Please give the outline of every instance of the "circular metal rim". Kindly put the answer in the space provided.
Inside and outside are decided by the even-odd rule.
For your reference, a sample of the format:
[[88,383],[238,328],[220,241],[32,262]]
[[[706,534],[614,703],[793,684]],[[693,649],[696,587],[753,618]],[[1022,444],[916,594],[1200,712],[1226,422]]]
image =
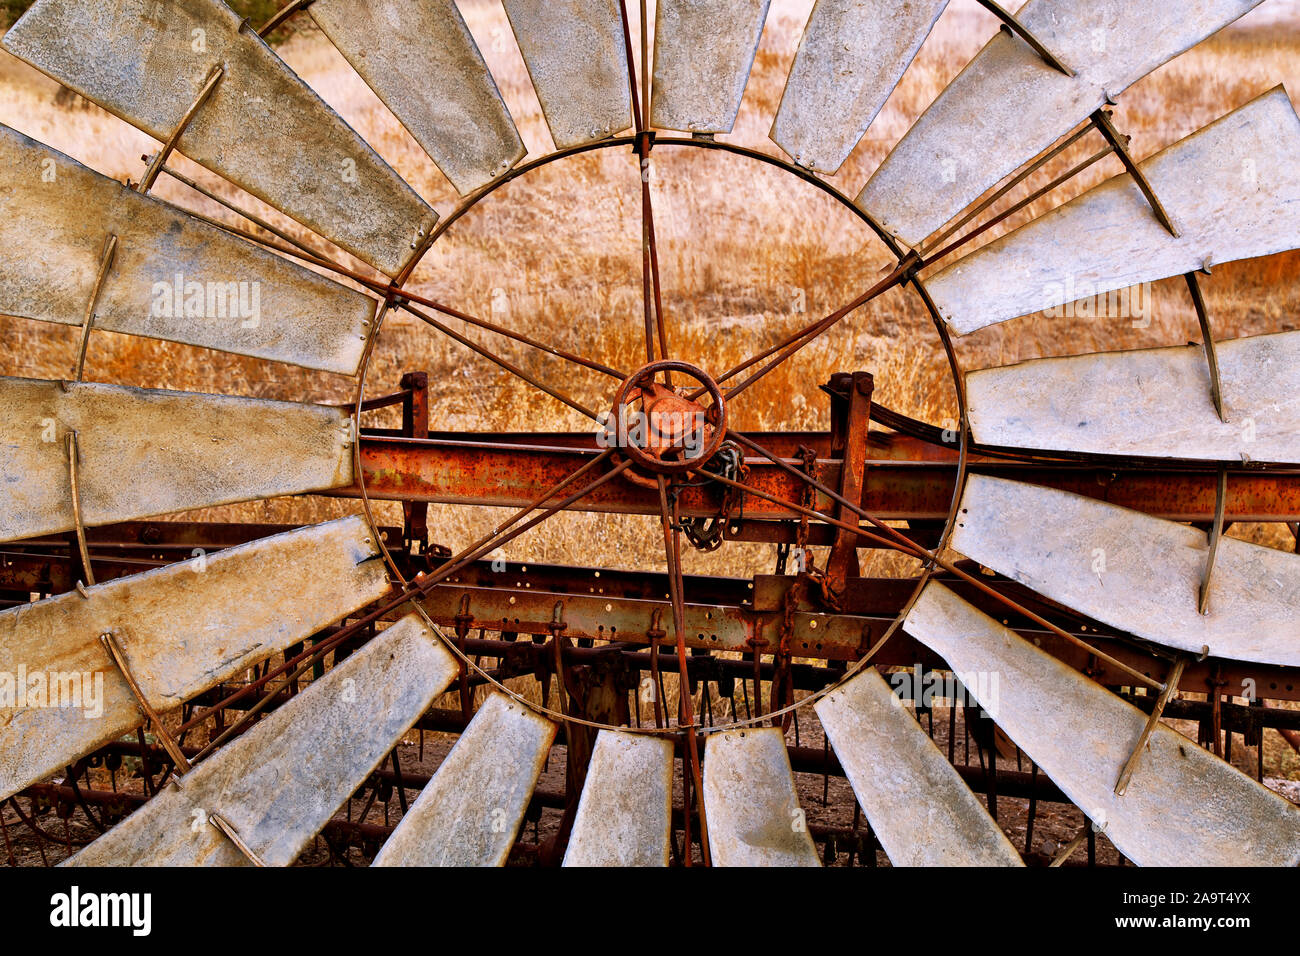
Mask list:
[[[550,720],[614,732],[675,737],[683,736],[687,729],[678,725],[654,728],[606,724],[556,712],[508,688],[462,652],[418,602],[416,591],[400,570],[377,527],[360,462],[360,419],[370,361],[387,313],[429,250],[457,222],[493,193],[522,176],[563,159],[595,150],[637,145],[639,136],[618,136],[560,149],[518,166],[469,195],[436,226],[393,283],[390,295],[377,301],[376,314],[357,375],[354,408],[354,469],[367,523],[390,571],[403,589],[412,594],[411,605],[463,666],[489,686]],[[898,242],[869,214],[836,187],[803,168],[753,148],[707,139],[655,136],[654,145],[718,150],[772,165],[825,192],[869,227],[901,264],[906,256]],[[959,413],[959,443],[958,472],[947,518],[935,551],[940,552],[948,546],[968,474],[969,427],[964,374],[949,333],[922,280],[914,272],[909,278],[930,315],[948,362]],[[900,628],[932,576],[933,566],[925,565],[918,576],[912,594],[879,641],[841,675],[837,680],[793,703],[763,714],[720,724],[688,728],[705,735],[759,725],[813,704],[843,685],[868,666],[874,656]]]

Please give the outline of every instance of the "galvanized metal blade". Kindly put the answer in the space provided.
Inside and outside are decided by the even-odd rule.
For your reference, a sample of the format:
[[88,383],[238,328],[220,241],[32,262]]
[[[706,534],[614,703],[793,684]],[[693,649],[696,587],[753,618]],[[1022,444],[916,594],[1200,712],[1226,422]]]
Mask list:
[[1209,369],[1203,347],[1198,345],[1044,359],[967,374],[970,423],[975,440],[986,445],[1106,454],[1240,462],[1244,460],[1300,464],[1300,332],[1293,331],[1221,342],[1216,345],[1226,423],[1219,418],[1212,399]]
[[702,786],[712,863],[716,866],[816,866],[821,865],[801,808],[782,732],[776,727],[762,727],[711,734],[706,744]]
[[374,860],[374,866],[502,866],[506,862],[557,730],[557,725],[503,694],[493,693],[482,705],[436,773]]
[[0,313],[80,327],[91,304],[108,235],[119,237],[114,260],[103,281],[94,309],[97,329],[168,340],[334,372],[356,373],[375,308],[373,300],[154,198],[144,196],[11,129],[0,127]]
[[480,52],[453,0],[316,0],[307,11],[363,79],[395,115],[463,196],[504,174],[525,155],[525,147]]
[[670,740],[635,734],[601,731],[597,736],[564,859],[564,866],[593,866],[618,867],[668,866],[674,748]]
[[75,866],[112,866],[245,865],[248,861],[231,841],[206,819],[215,812],[231,824],[241,839],[268,866],[289,866],[344,802],[375,768],[458,673],[455,659],[414,613],[394,624],[325,675],[184,776],[179,787],[167,787],[142,808],[66,862]]
[[700,133],[729,133],[734,126],[771,0],[658,0],[656,16],[650,126]]
[[234,183],[392,277],[411,259],[438,219],[426,203],[221,0],[116,0],[38,0],[0,41],[8,51],[162,142],[168,141],[192,107],[216,66],[226,70],[208,101],[198,111],[176,146],[181,153]]
[[[1300,122],[1285,90],[1280,86],[1139,164],[1180,234],[1175,238],[1158,222],[1136,182],[1124,173],[954,263],[925,282],[947,325],[961,335],[1017,316],[1048,309],[1071,317],[1079,311],[1055,307],[1228,261],[1265,255],[1300,247],[1300,169],[1293,158],[1300,152]],[[1124,299],[1113,295],[1093,310],[1117,311],[1125,320]]]
[[607,138],[633,125],[630,89],[620,13],[616,0],[502,0],[505,9],[557,148],[564,148]]
[[871,667],[818,701],[814,708],[877,838],[894,866],[1021,866],[1022,860],[1001,829],[880,674]]
[[1208,554],[1207,534],[1197,529],[1063,491],[981,475],[969,477],[951,544],[955,550],[1063,605],[1126,632],[1180,650],[1232,660],[1300,667],[1300,556],[1228,537],[1219,540],[1206,614],[1198,613],[1198,594]]
[[229,503],[316,491],[350,484],[352,480],[351,418],[345,410],[316,405],[87,383],[66,383],[0,377],[0,443],[7,451],[0,463],[0,480],[9,495],[0,508],[0,541],[68,531],[75,527],[65,435],[77,432],[79,492],[84,525],[92,526]]
[[88,588],[85,597],[75,591],[0,613],[0,799],[65,768],[69,763],[141,725],[143,719],[134,695],[97,638],[106,632],[114,635],[145,698],[157,712],[165,712],[385,595],[389,582],[364,520],[352,517],[290,532]]
[[1127,858],[1140,865],[1297,865],[1300,861],[1300,809],[1163,724],[1157,724],[1124,796],[1114,794],[1115,783],[1143,732],[1148,716],[979,611],[939,584],[930,583],[906,619],[905,630],[943,657],[998,726],[1047,774]]
[[771,139],[790,155],[796,164],[823,173],[837,172],[880,111],[947,5],[948,0],[896,3],[866,2],[862,0],[818,0],[806,25],[771,133]]
[[1043,151],[1134,82],[1256,7],[1262,0],[1199,0],[1189,3],[1169,3],[1158,0],[1029,0],[1017,14],[1018,21],[1075,74],[1071,78],[1049,66],[1026,42],[1004,30],[997,34],[925,111],[873,175],[857,200],[884,228],[914,248],[1009,173]]

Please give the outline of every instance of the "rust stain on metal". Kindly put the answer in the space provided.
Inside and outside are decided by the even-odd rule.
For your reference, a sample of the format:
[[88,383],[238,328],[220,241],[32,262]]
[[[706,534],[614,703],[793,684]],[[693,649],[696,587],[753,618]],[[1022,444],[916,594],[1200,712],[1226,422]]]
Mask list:
[[[75,674],[97,689],[90,705],[83,693],[81,708],[37,706],[29,698],[20,706],[0,708],[0,795],[8,796],[140,725],[143,719],[130,689],[100,645],[99,635],[111,632],[122,647],[133,674],[155,710],[166,711],[386,594],[388,582],[364,522],[356,516],[302,529],[89,588],[85,597],[75,591],[0,613],[0,673]],[[99,712],[97,719],[87,719],[87,707]]]

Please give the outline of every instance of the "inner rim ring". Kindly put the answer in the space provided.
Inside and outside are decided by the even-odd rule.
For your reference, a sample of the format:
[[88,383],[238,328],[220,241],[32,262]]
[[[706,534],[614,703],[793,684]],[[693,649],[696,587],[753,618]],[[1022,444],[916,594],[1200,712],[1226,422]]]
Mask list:
[[[376,302],[376,317],[358,375],[354,409],[354,425],[359,436],[366,377],[385,314],[423,258],[449,228],[492,193],[525,174],[565,158],[593,150],[636,145],[636,137],[622,136],[565,148],[517,166],[472,195],[440,221],[392,286],[393,294]],[[948,331],[922,280],[914,274],[910,281],[930,315],[948,363],[959,414],[959,457],[957,478],[938,549],[946,548],[955,526],[957,512],[968,474],[969,435],[967,402],[963,371]],[[811,172],[772,155],[740,145],[704,139],[667,137],[655,139],[656,145],[720,150],[774,166],[823,191],[868,226],[900,263],[905,255],[897,241],[847,195]],[[507,687],[463,653],[427,615],[426,621],[461,664],[487,684],[532,711],[562,723],[567,721],[598,729],[652,736],[680,737],[683,731],[675,725],[663,728],[616,726],[557,713]],[[694,729],[705,734],[760,725],[811,704],[838,688],[869,664],[875,648],[856,662],[838,680],[796,702],[765,714]],[[354,460],[366,521],[389,566],[405,591],[412,589],[390,554],[374,518],[366,490],[357,441],[354,445]],[[927,563],[917,578],[913,593],[876,646],[882,646],[899,629],[927,583],[933,570]]]

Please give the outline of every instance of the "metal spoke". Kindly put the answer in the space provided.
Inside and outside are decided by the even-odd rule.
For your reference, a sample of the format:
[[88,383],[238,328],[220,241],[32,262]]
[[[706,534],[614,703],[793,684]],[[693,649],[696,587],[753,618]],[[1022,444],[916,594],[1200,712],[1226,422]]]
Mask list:
[[763,358],[784,347],[780,355],[728,391],[726,397],[731,399],[765,376],[811,342],[863,305],[909,279],[920,261],[915,253],[910,253],[888,275],[847,305],[821,320],[806,327],[776,346],[730,370],[716,380],[720,383],[726,381]]
[[440,313],[529,346],[586,368],[608,376],[621,382],[627,378],[627,373],[562,349],[557,348],[523,334],[456,309],[403,290],[396,294],[400,299],[424,305]]
[[819,512],[783,500],[757,489],[720,475],[710,474],[710,478],[783,507],[797,514],[818,520],[895,549],[941,568],[999,601],[1011,610],[1027,617],[1067,641],[1094,654],[1145,685],[1162,690],[1163,684],[1120,662],[1019,604],[999,591],[943,558],[936,552],[926,548],[809,475],[744,436],[729,430],[727,436],[754,450],[886,533],[886,538],[865,531],[861,528]]
[[603,424],[601,418],[597,413],[563,393],[526,372],[517,366],[455,331],[428,314],[408,303],[403,302],[402,307],[429,325],[526,382],[591,419]]
[[[666,477],[658,474],[657,483],[659,496],[661,521],[669,580],[679,672],[679,725],[685,734],[686,756],[697,800],[701,829],[700,840],[705,866],[710,864],[707,830],[693,701],[691,696],[685,639],[684,581],[681,566],[681,534],[676,502],[669,504]],[[691,861],[690,818],[690,806],[684,805],[684,818],[686,822],[686,836],[684,850],[684,861],[689,867]]]

